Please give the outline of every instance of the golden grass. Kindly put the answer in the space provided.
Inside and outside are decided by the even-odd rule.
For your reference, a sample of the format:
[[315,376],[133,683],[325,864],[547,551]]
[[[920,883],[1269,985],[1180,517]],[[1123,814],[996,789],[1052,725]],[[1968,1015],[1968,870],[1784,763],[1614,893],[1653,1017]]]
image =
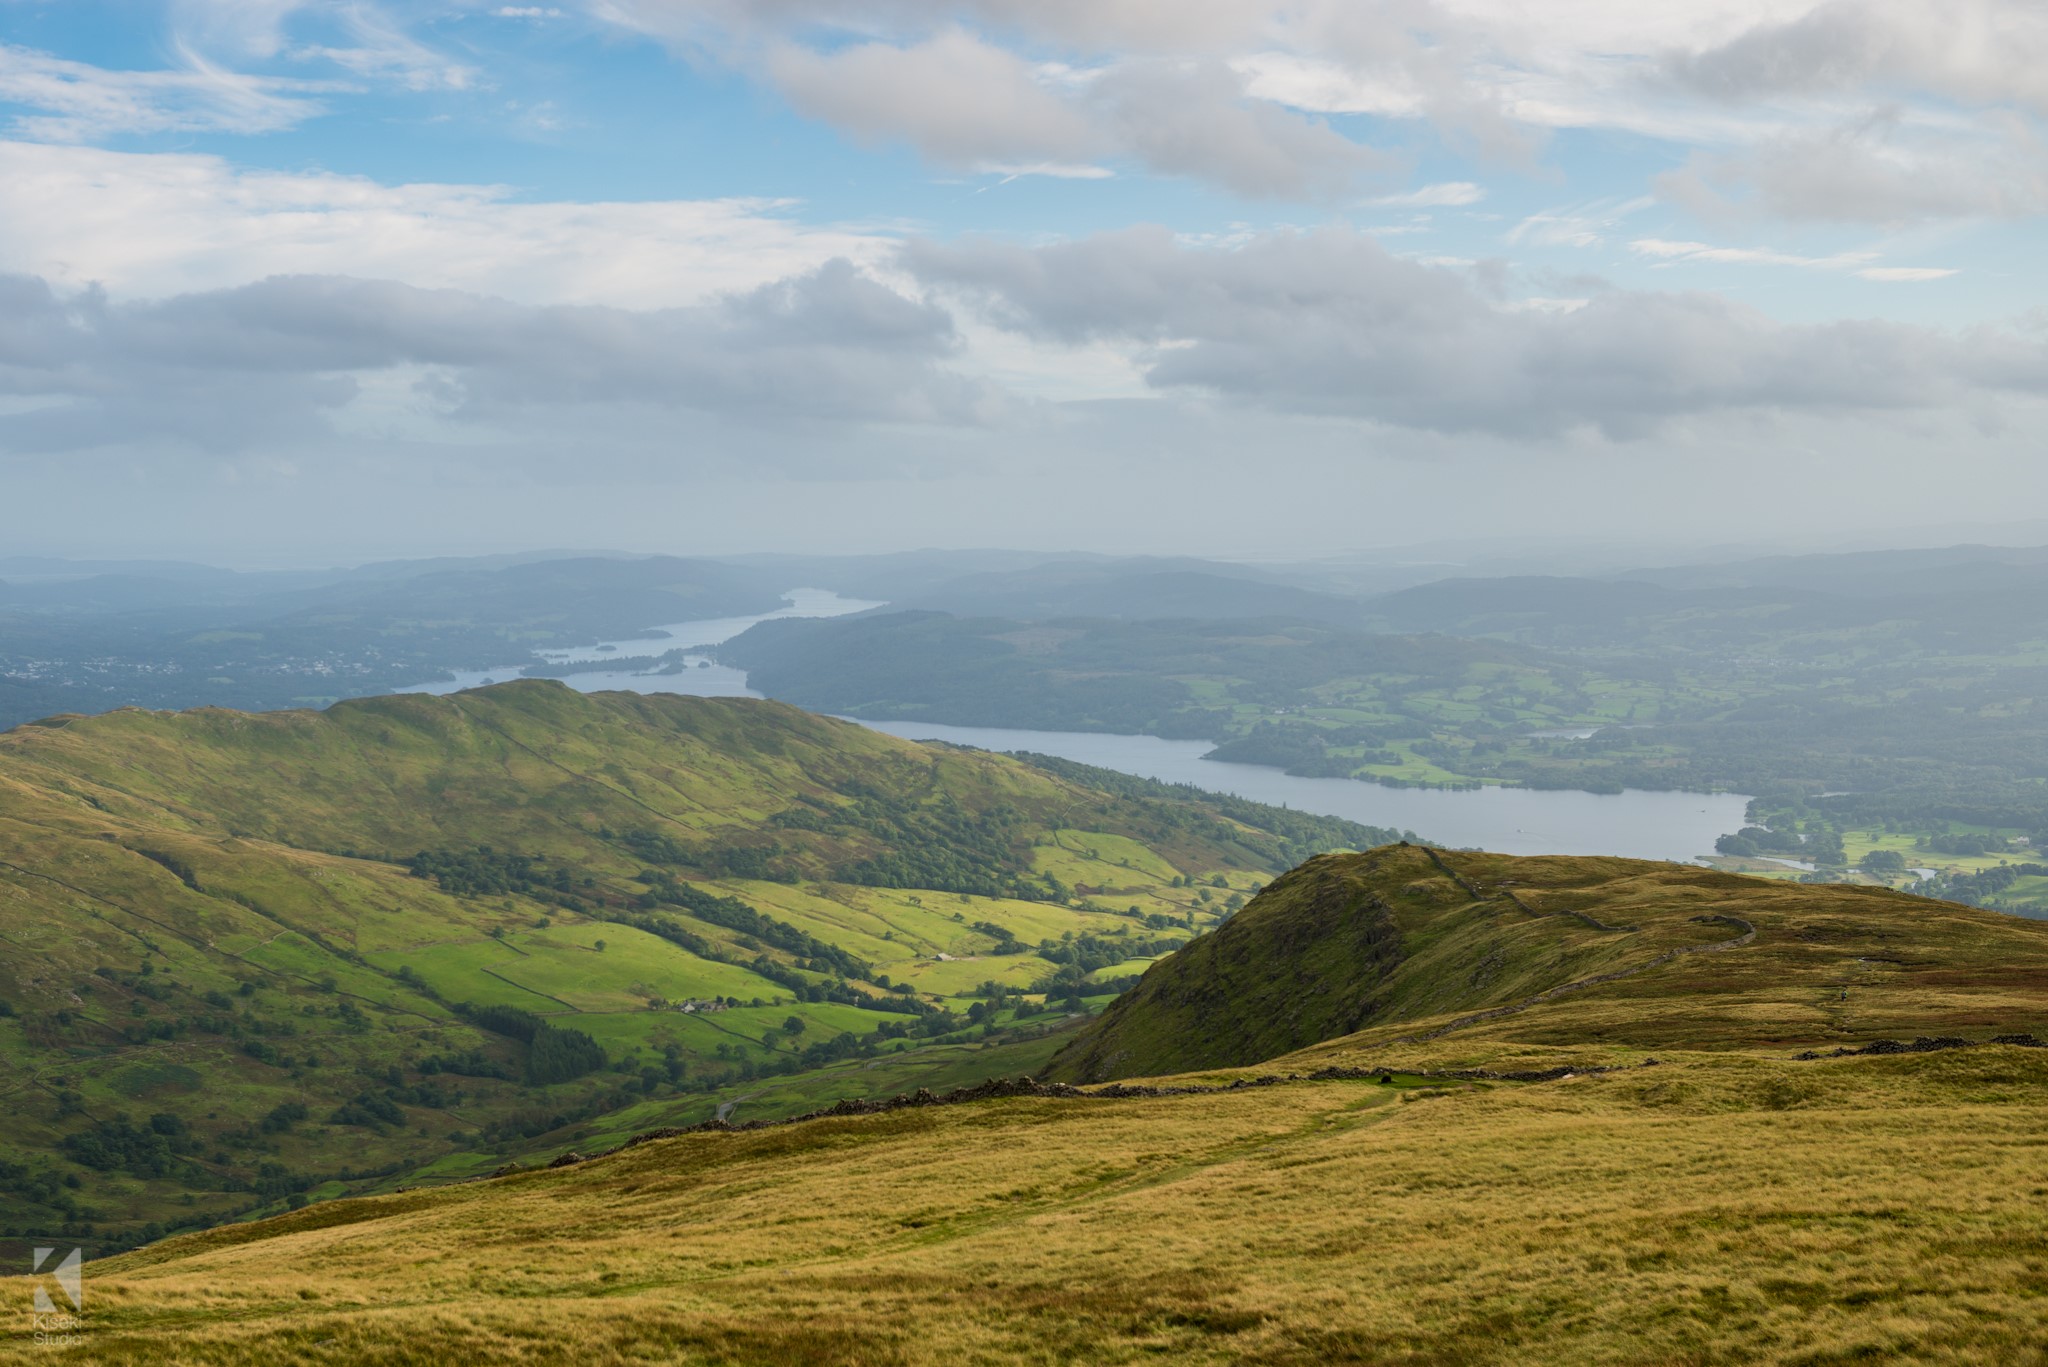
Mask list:
[[186,1237],[88,1268],[86,1343],[35,1360],[107,1363],[485,1363],[802,1362],[1627,1363],[2034,1362],[2048,1341],[2048,1051],[1987,1047],[1950,1053],[1805,1062],[1718,1053],[1550,1084],[1384,1087],[1368,1082],[1299,1082],[1211,1095],[1125,1100],[989,1102],[654,1142],[576,1167],[447,1190],[335,1203],[269,1222]]

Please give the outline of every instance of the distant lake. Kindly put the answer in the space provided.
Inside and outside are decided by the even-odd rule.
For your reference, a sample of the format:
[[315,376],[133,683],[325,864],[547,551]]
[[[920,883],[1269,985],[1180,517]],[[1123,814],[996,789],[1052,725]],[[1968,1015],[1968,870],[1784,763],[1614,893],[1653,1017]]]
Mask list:
[[[885,605],[881,602],[846,598],[826,590],[799,588],[784,594],[785,607],[766,614],[680,622],[655,629],[664,634],[606,642],[567,650],[536,652],[548,663],[592,662],[597,665],[611,658],[647,657],[723,643],[760,622],[788,618],[819,618],[841,616]],[[583,692],[624,691],[712,696],[762,697],[747,687],[745,672],[685,653],[685,669],[677,675],[596,669],[567,677],[561,681]],[[398,692],[443,694],[520,678],[531,659],[491,669],[458,672],[453,679],[410,686]]]
[[[1712,852],[1715,838],[1743,827],[1746,796],[1629,790],[1617,795],[1491,786],[1461,791],[1393,788],[1347,779],[1293,777],[1276,768],[1204,760],[1211,743],[1142,736],[952,726],[932,723],[848,720],[906,739],[934,739],[998,752],[1025,750],[1381,827],[1413,831],[1433,843],[1513,854],[1598,854],[1687,862]],[[792,617],[833,617],[884,605],[813,589],[787,593],[785,607],[770,614],[678,623],[662,628],[666,634],[542,654],[549,662],[591,662],[593,669],[562,680],[578,690],[754,697],[743,671],[685,654],[686,669],[674,674],[603,670],[606,659],[650,656],[720,644],[761,621]],[[418,685],[401,691],[441,694],[523,676],[524,662],[497,669],[465,672],[452,681]]]
[[860,724],[908,739],[934,739],[996,751],[1029,750],[1168,782],[1186,783],[1267,803],[1379,826],[1414,831],[1432,843],[1512,854],[1593,854],[1688,862],[1713,852],[1715,837],[1741,828],[1748,798],[1740,795],[1628,790],[1616,795],[1492,786],[1458,791],[1386,787],[1350,779],[1293,777],[1276,768],[1204,760],[1210,742],[1166,740],[1155,737],[950,726],[916,722],[864,721]]

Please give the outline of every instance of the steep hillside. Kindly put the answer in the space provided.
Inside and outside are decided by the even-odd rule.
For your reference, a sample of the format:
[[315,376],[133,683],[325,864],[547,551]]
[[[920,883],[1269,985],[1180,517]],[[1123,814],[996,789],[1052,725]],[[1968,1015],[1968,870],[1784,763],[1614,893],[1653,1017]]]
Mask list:
[[1038,1067],[1051,1044],[1037,1036],[1114,993],[1123,978],[1227,913],[1270,874],[1323,847],[1368,844],[1381,833],[1245,804],[1113,793],[1000,756],[910,743],[774,703],[578,692],[528,680],[444,698],[409,696],[345,702],[320,713],[142,712],[54,718],[0,735],[0,1170],[0,1239],[60,1233],[110,1243],[376,1185],[486,1172],[509,1156],[611,1142],[639,1128],[707,1119],[718,1107],[798,1109],[822,1099]]
[[1656,1049],[1795,1045],[1821,1048],[1876,1034],[2025,1031],[2048,1025],[2048,925],[1873,888],[1768,883],[1686,866],[1615,859],[1517,858],[1398,845],[1313,860],[1276,882],[1222,928],[1162,962],[1057,1054],[1049,1075],[1068,1081],[1096,1081],[1256,1063],[1348,1035],[1316,1056],[1328,1060],[1430,1041],[1433,1053],[1561,1045]]

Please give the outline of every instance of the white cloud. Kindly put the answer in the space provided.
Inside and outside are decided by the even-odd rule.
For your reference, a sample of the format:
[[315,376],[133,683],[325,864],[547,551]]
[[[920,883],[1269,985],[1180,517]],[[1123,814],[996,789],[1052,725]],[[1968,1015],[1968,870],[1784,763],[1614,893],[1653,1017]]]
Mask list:
[[299,61],[329,62],[360,77],[389,80],[413,91],[474,89],[480,82],[480,73],[474,66],[452,60],[419,41],[378,7],[356,0],[341,7],[340,17],[349,42],[345,45],[309,44],[291,49],[290,56]]
[[1119,62],[1084,70],[1026,59],[957,27],[915,44],[862,43],[826,52],[780,42],[766,55],[766,72],[799,111],[832,123],[864,141],[902,140],[942,166],[970,168],[996,164],[1092,166],[1106,159],[1135,160],[1156,172],[1212,180],[1248,197],[1317,197],[1341,192],[1358,176],[1387,164],[1380,155],[1309,119],[1247,95],[1243,79],[1223,65],[1154,60]]
[[1800,221],[1847,222],[1899,225],[1955,218],[2021,218],[2048,212],[2048,160],[2034,131],[2009,119],[1944,123],[1937,127],[1907,121],[1896,108],[1829,127],[1788,132],[1730,151],[1697,152],[1684,167],[1657,179],[1660,196],[1711,219],[1765,216]]
[[677,305],[803,273],[835,257],[875,265],[892,251],[893,238],[880,232],[801,223],[786,204],[755,200],[588,203],[518,201],[498,187],[442,184],[387,185],[359,177],[238,170],[218,157],[194,154],[140,154],[0,141],[0,264],[74,287],[97,281],[121,297],[217,290],[272,275],[347,274],[463,289],[531,303],[585,302],[639,308]]
[[1813,257],[1765,249],[1716,246],[1698,242],[1645,238],[1629,242],[1629,249],[1637,254],[1666,262],[1706,262],[1724,264],[1757,264],[1790,266],[1826,270],[1848,269],[1873,261],[1876,254],[1868,251],[1835,254],[1827,257]]
[[778,45],[767,58],[770,75],[801,112],[830,121],[865,140],[903,139],[942,164],[963,167],[993,160],[1085,162],[1103,148],[1081,111],[1042,78],[1035,65],[955,28],[912,47],[870,42],[826,54],[791,45]]
[[1640,197],[1623,201],[1603,200],[1573,207],[1553,209],[1527,216],[1504,235],[1509,245],[1591,247],[1599,245],[1630,216],[1651,206],[1653,201]]
[[990,162],[973,167],[978,173],[1003,177],[1006,181],[1027,177],[1043,177],[1055,179],[1094,180],[1114,178],[1115,173],[1109,168],[1095,165],[1048,162],[1014,163]]
[[1485,189],[1471,182],[1446,182],[1423,186],[1408,192],[1379,196],[1367,201],[1372,205],[1391,207],[1465,207],[1482,202],[1486,197]]
[[[203,132],[255,135],[282,131],[329,112],[338,98],[363,91],[367,83],[392,83],[414,91],[472,89],[485,84],[477,67],[447,57],[418,40],[380,6],[361,0],[315,5],[303,0],[177,0],[170,6],[169,67],[151,70],[114,70],[0,42],[0,101],[24,108],[11,122],[14,134],[49,142],[94,142],[122,135]],[[340,41],[292,43],[287,34],[293,21],[311,16]],[[296,67],[292,73],[247,70],[251,63]]]
[[1880,266],[1873,264],[1880,256],[1875,250],[1847,251],[1820,257],[1788,253],[1765,248],[1726,247],[1697,242],[1646,238],[1629,242],[1630,251],[1664,265],[1695,263],[1784,266],[1824,271],[1845,271],[1867,280],[1882,282],[1908,282],[1941,279],[1960,273],[1955,268]]
[[[762,69],[761,51],[775,51],[786,75],[798,46],[813,60],[786,89],[800,106],[860,134],[902,137],[950,164],[996,160],[1099,160],[1065,153],[966,155],[962,143],[1116,147],[1158,170],[1198,164],[1188,147],[1214,134],[1217,100],[1154,101],[1138,116],[1121,103],[1078,98],[1092,76],[1129,69],[1226,69],[1238,79],[1234,102],[1286,114],[1349,114],[1434,124],[1450,142],[1508,161],[1528,161],[1551,128],[1618,129],[1698,149],[1698,162],[1662,183],[1667,198],[1696,209],[1729,211],[1728,188],[1749,186],[1748,208],[1772,216],[1870,221],[2043,212],[2040,139],[2028,120],[2048,111],[2048,11],[2025,0],[1677,0],[1657,6],[1611,0],[1557,0],[1533,9],[1517,0],[1197,0],[1171,5],[1152,0],[591,0],[596,16],[746,69]],[[1292,137],[1245,138],[1240,152],[1194,170],[1244,195],[1327,194],[1337,160],[1326,140],[1297,131]],[[1891,108],[1913,147],[1829,149],[1829,138],[1875,109]],[[964,62],[972,45],[1010,58],[984,107],[963,106],[956,94],[964,71],[1000,68],[984,51]],[[1054,107],[1023,92],[1018,76],[1057,70],[1080,75]],[[879,49],[892,50],[894,83],[875,89]],[[1316,169],[1287,169],[1313,142]],[[1146,156],[1144,146],[1181,149],[1176,157]]]
[[180,132],[264,133],[288,128],[325,111],[321,97],[343,88],[331,82],[243,75],[221,68],[188,50],[184,69],[160,71],[114,71],[16,46],[0,45],[0,100],[38,112],[16,115],[13,128],[22,135],[54,142],[85,142],[117,135]]
[[1892,283],[1915,283],[1947,278],[1960,273],[1957,269],[1947,268],[1900,267],[1867,267],[1854,272],[1861,278],[1874,281]]

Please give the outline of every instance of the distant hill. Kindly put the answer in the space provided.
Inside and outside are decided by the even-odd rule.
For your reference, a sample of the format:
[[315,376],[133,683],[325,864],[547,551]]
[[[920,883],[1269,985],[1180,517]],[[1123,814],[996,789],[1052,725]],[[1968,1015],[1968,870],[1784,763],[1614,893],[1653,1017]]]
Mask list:
[[1543,576],[1520,576],[1503,578],[1442,580],[1369,600],[1362,615],[1379,629],[1395,631],[1440,631],[1465,635],[1512,634],[1533,625],[1599,626],[1618,625],[1634,617],[1670,609],[1685,600],[1670,589],[1640,583]]
[[1200,561],[1059,562],[1020,570],[962,576],[905,598],[897,606],[935,609],[970,616],[991,616],[1035,621],[1077,617],[1119,619],[1233,619],[1280,617],[1338,625],[1355,625],[1363,616],[1359,600],[1266,580],[1255,570]]
[[1991,593],[2038,587],[2048,575],[2048,547],[2016,547],[1960,545],[1951,547],[1783,556],[1629,571],[1617,578],[1677,589],[1772,588],[1870,598],[1899,596],[1911,598],[1940,593]]
[[1229,678],[1235,699],[1299,707],[1311,704],[1310,690],[1331,681],[1384,672],[1432,682],[1465,677],[1476,666],[1519,659],[1520,652],[1504,644],[1348,631],[1291,618],[1109,620],[1100,618],[1057,618],[1040,622],[924,611],[887,611],[834,619],[765,621],[718,648],[720,659],[748,670],[753,688],[812,709],[873,718],[902,718],[972,725],[1119,732],[1224,739],[1237,721],[1215,692],[1200,697],[1186,680],[1203,676]]
[[622,693],[587,695],[538,679],[456,694],[351,700],[321,712],[141,711],[50,718],[0,734],[0,1078],[13,1079],[0,1137],[0,1237],[66,1233],[105,1246],[342,1191],[489,1171],[512,1153],[548,1152],[745,1103],[752,1114],[901,1083],[910,1045],[951,1048],[935,1071],[961,1081],[1038,1064],[1045,1049],[1026,1038],[1104,1001],[1125,978],[1234,907],[1271,875],[1322,849],[1372,845],[1388,832],[1179,790],[1104,789],[1072,765],[1059,774],[989,753],[915,744],[771,702]]
[[2048,925],[1872,888],[1769,883],[1687,866],[1616,859],[1519,858],[1398,845],[1313,860],[1276,882],[1224,926],[1162,962],[1058,1053],[1049,1075],[1078,1083],[1248,1065],[1332,1041],[1335,1052],[1368,1055],[1397,1041],[1448,1037],[1549,1044],[1595,1042],[1649,1049],[1827,1045],[1868,1034],[2035,1030],[2048,1025]]

